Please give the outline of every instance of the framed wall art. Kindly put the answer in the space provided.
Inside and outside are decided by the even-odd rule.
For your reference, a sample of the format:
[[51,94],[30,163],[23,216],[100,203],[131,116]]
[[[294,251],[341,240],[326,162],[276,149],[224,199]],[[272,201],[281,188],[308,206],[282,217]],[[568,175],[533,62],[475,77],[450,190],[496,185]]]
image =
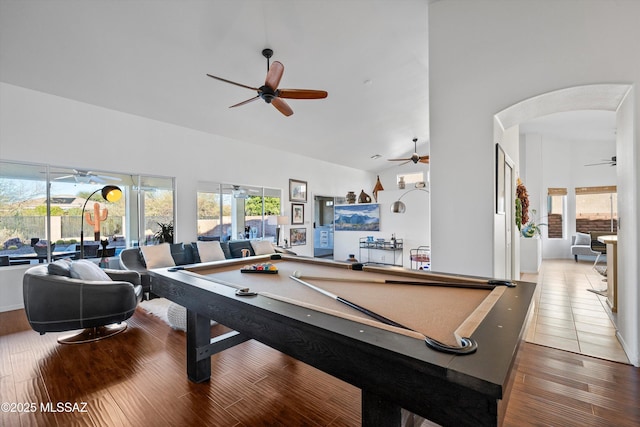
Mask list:
[[289,179],[289,200],[292,202],[307,202],[307,182],[293,179]]
[[304,204],[296,203],[292,203],[291,206],[291,224],[294,225],[299,225],[304,224]]
[[336,231],[380,231],[380,213],[379,204],[365,203],[367,204],[358,204],[336,205],[334,209],[334,223]]
[[290,231],[290,242],[291,246],[295,246],[306,245],[306,232],[307,232],[306,228],[291,228]]

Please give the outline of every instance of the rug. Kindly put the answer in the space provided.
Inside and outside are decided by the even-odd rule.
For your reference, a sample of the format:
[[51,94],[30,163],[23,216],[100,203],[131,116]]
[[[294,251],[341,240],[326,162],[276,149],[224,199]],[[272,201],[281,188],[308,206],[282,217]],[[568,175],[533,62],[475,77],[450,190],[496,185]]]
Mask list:
[[[159,318],[175,330],[186,331],[186,309],[183,307],[164,298],[154,298],[154,299],[142,301],[139,306],[148,313]],[[218,323],[212,320],[211,320],[211,326]]]
[[186,329],[186,309],[164,298],[154,298],[154,299],[142,301],[139,306],[148,313],[159,318],[174,329],[185,331]]

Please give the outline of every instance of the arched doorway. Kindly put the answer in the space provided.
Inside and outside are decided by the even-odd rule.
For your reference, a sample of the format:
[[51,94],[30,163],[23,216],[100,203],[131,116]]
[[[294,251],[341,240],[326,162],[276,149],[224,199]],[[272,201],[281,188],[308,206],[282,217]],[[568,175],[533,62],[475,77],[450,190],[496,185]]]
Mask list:
[[[633,86],[628,84],[598,84],[567,88],[543,94],[524,100],[501,111],[494,116],[494,134],[498,143],[513,128],[529,120],[550,114],[578,110],[607,110],[616,112],[616,153],[619,160],[616,173],[617,179],[619,204],[618,209],[620,221],[618,251],[618,278],[620,284],[638,284],[638,222],[635,214],[636,198],[638,191],[637,175],[638,157],[635,145],[635,111]],[[620,313],[618,326],[620,339],[634,365],[638,365],[637,351],[639,331],[638,286],[623,285],[619,289]],[[512,239],[512,256],[515,263],[519,265],[519,247],[517,234],[513,233],[509,235],[494,236],[495,242],[505,239]],[[504,258],[505,254],[494,248],[494,258]],[[502,272],[497,268],[493,275],[500,277]],[[498,267],[506,261],[494,264]],[[513,221],[511,217],[504,221]]]

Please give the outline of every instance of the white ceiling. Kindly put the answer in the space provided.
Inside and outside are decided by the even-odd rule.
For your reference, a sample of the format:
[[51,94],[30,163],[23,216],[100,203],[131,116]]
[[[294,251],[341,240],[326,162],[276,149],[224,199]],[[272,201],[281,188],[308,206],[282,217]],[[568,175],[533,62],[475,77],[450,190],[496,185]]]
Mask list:
[[[20,1],[0,0],[0,81],[120,111],[373,172],[394,165],[384,159],[413,154],[413,138],[418,137],[418,153],[428,154],[429,117],[428,84],[427,0],[215,0],[114,1],[40,0]],[[255,88],[263,84],[266,73],[266,60],[260,53],[265,46],[274,49],[273,59],[282,62],[286,69],[279,87],[328,90],[329,96],[323,100],[289,100],[295,114],[288,118],[260,100],[231,110],[227,107],[255,96],[255,92],[205,77],[208,72]],[[371,160],[373,154],[383,155],[381,159]]]
[[[412,155],[414,137],[418,138],[418,154],[429,154],[429,117],[427,15],[429,0],[126,0],[34,0],[24,1],[0,0],[0,81],[112,109],[373,172],[397,165],[385,159]],[[266,74],[266,60],[260,53],[265,46],[274,49],[274,58],[286,66],[280,87],[328,90],[330,96],[323,100],[289,100],[295,114],[288,118],[260,100],[231,110],[227,107],[256,95],[252,91],[205,77],[209,73],[251,86],[261,86]],[[615,120],[605,112],[576,112],[547,116],[521,125],[521,132],[550,133],[569,139],[604,138],[615,130]],[[381,154],[381,159],[371,160],[373,154]]]
[[615,111],[594,110],[581,110],[577,111],[570,111],[546,115],[526,122],[520,125],[519,130],[521,134],[532,133],[542,134],[552,136],[561,140],[572,141],[591,141],[615,144],[616,132],[616,115]]

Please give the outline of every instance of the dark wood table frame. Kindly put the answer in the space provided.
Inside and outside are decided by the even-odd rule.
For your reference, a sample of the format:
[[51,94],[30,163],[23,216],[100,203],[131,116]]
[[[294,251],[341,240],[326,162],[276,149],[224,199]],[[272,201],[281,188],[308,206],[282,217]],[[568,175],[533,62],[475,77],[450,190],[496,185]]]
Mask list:
[[[362,426],[400,426],[400,407],[443,425],[493,426],[500,424],[512,380],[513,366],[522,337],[535,287],[534,283],[518,282],[516,287],[508,288],[488,314],[472,336],[478,343],[478,351],[469,355],[457,356],[431,350],[420,340],[362,324],[355,329],[352,321],[261,296],[237,297],[233,289],[184,272],[165,269],[151,270],[153,292],[187,308],[187,376],[193,382],[209,381],[211,372],[211,355],[250,339],[254,339],[355,386],[362,390]],[[210,318],[234,330],[228,334],[211,339]],[[297,257],[282,256],[295,261]],[[261,258],[255,257],[252,262],[259,262]]]

